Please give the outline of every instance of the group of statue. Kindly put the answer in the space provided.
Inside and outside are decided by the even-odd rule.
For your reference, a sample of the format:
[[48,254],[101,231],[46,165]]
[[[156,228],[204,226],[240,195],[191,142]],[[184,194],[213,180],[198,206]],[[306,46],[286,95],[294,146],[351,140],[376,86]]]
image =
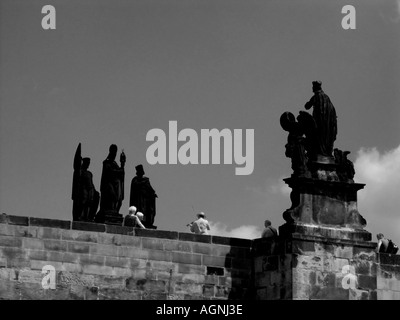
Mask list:
[[[109,153],[103,164],[100,187],[100,194],[95,188],[93,181],[93,174],[88,170],[90,163],[90,158],[81,158],[81,144],[79,144],[76,151],[74,159],[74,170],[72,190],[73,210],[73,221],[103,222],[102,218],[105,214],[112,215],[118,215],[124,199],[125,169],[126,157],[123,149],[120,155],[120,165],[115,161],[118,150],[117,146],[113,143],[109,148]],[[154,228],[154,219],[156,212],[155,198],[158,196],[150,183],[149,178],[144,176],[145,173],[142,165],[136,165],[136,175],[132,180],[131,185],[129,206],[135,206],[138,210],[144,214],[143,224],[148,228]],[[98,212],[97,211],[100,202],[100,208]]]
[[318,169],[318,164],[326,165],[327,168],[334,167],[325,178],[327,180],[339,181],[353,183],[354,169],[353,163],[346,156],[351,152],[334,149],[334,144],[337,134],[337,118],[336,111],[329,97],[323,92],[321,81],[312,81],[312,89],[314,94],[311,98],[305,105],[305,109],[307,110],[313,107],[312,115],[305,111],[300,111],[296,119],[291,112],[286,112],[281,115],[280,122],[283,129],[289,132],[284,154],[292,160],[293,177],[317,178],[321,178],[321,170]]

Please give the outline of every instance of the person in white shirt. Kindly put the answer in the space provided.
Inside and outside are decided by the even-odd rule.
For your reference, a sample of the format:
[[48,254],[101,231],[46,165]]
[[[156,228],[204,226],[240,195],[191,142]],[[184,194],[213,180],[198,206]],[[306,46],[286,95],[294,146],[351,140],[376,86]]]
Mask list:
[[190,227],[190,231],[196,234],[200,234],[207,235],[210,228],[209,222],[205,219],[205,214],[202,212],[201,212],[197,214],[197,218],[199,218],[188,225]]

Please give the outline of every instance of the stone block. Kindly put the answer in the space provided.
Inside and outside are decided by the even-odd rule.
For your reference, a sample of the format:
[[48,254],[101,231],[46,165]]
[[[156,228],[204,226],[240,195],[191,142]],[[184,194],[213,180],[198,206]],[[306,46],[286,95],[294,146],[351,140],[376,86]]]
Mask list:
[[67,241],[69,242],[63,242],[67,244],[67,248],[68,252],[83,254],[89,254],[91,246],[89,244],[80,242],[71,242]]
[[352,246],[338,245],[334,247],[334,253],[333,253],[336,258],[352,259],[353,257],[353,248]]
[[179,233],[179,237],[178,239],[182,241],[203,242],[201,243],[211,243],[211,236],[209,235],[204,235],[188,233]]
[[203,296],[208,297],[214,297],[215,295],[215,286],[213,285],[204,284],[203,287]]
[[241,259],[236,258],[232,258],[231,261],[231,265],[230,267],[238,269],[251,270],[252,266],[252,260],[243,258]]
[[30,260],[46,260],[47,258],[48,252],[44,250],[26,250],[27,254]]
[[[175,251],[188,252],[192,252],[192,243],[183,242],[181,241],[167,240],[163,240],[164,248],[167,251]],[[197,245],[199,244],[195,244],[193,245]]]
[[172,261],[172,254],[173,253],[164,251],[156,250],[149,250],[148,253],[148,258],[149,260],[166,261],[168,262]]
[[44,248],[45,250],[56,251],[67,251],[67,241],[49,239],[45,239],[43,240]]
[[263,258],[263,260],[262,271],[270,271],[279,270],[279,266],[280,262],[279,256],[275,255],[276,256],[271,256]]
[[29,220],[29,224],[30,226],[47,227],[61,229],[70,229],[71,225],[70,221],[59,220],[51,219],[40,218],[30,217]]
[[128,235],[132,235],[134,228],[133,227],[123,226],[114,225],[106,224],[105,227],[105,232],[108,233],[117,234]]
[[62,268],[61,270],[63,271],[77,273],[81,273],[83,272],[83,268],[82,265],[76,263],[64,262],[62,264]]
[[105,259],[105,264],[106,266],[124,268],[129,268],[130,266],[130,259],[127,258],[117,257],[106,256]]
[[105,224],[94,223],[77,221],[73,221],[72,224],[71,229],[76,230],[90,231],[97,232],[105,232]]
[[92,265],[92,264],[90,265],[83,265],[82,268],[83,273],[89,274],[100,275],[112,275],[113,273],[113,268],[109,266]]
[[255,275],[255,287],[265,287],[270,285],[271,283],[271,272],[267,272],[263,273],[260,273]]
[[324,270],[324,262],[323,257],[319,256],[298,255],[296,261],[297,259],[296,266],[298,268],[304,268],[318,270]]
[[149,257],[149,250],[142,250],[135,247],[126,246],[122,246],[118,247],[119,246],[114,246],[115,248],[115,252],[118,254],[115,256],[132,258],[141,259],[148,259]]
[[179,239],[179,236],[178,232],[172,231],[159,230],[151,229],[142,229],[136,228],[135,230],[136,236],[141,237],[160,238],[166,239],[177,240]]
[[[229,258],[219,257],[211,256],[207,256],[203,255],[202,263],[200,258],[200,262],[197,264],[201,264],[201,263],[206,266],[222,267],[231,268],[231,259]],[[201,258],[200,254],[199,257]]]
[[239,238],[232,238],[216,236],[212,236],[211,243],[215,244],[226,245],[234,247],[242,247],[251,248],[252,244],[252,240]]
[[184,283],[195,283],[200,284],[204,283],[211,284],[216,284],[218,283],[218,279],[213,278],[213,276],[207,276],[200,274],[184,274],[180,277],[178,277],[179,281],[183,282]]
[[15,227],[11,225],[5,224],[0,224],[0,236],[14,236],[14,233]]
[[[215,246],[207,244],[199,243],[192,243],[191,245],[192,251],[193,253],[197,253],[207,255],[216,255],[216,256],[220,255],[217,250],[214,249],[221,247],[219,246]],[[228,250],[229,252],[229,247]]]
[[63,263],[55,261],[51,261],[47,260],[45,261],[35,260],[31,260],[27,262],[29,262],[29,265],[30,269],[35,270],[42,270],[43,267],[47,265],[50,265],[54,267],[56,271],[59,271],[64,270],[63,267]]
[[231,287],[232,285],[232,278],[230,277],[223,276],[219,276],[218,279],[218,285],[220,286]]
[[[31,249],[40,250],[44,250],[44,242],[42,239],[30,238],[22,238],[22,246],[25,249]],[[21,241],[21,238],[19,238],[20,239]]]
[[80,242],[86,242],[97,243],[98,241],[98,233],[96,232],[91,232],[76,230],[62,230],[61,233],[61,239],[64,240]]
[[143,249],[158,250],[163,250],[164,248],[163,240],[155,239],[143,238],[142,241],[142,247]]
[[114,245],[96,244],[98,245],[90,246],[89,251],[90,254],[102,255],[107,256],[118,256],[119,254],[119,249],[122,247],[118,247]]
[[301,283],[294,281],[293,280],[292,288],[292,292],[293,300],[309,300],[310,298],[311,286],[308,284]]
[[26,239],[17,238],[9,236],[0,236],[0,247],[21,247],[23,243],[23,239],[24,240]]
[[97,265],[101,266],[106,265],[110,265],[106,263],[108,257],[103,256],[99,255],[87,254],[80,254],[79,257],[79,261],[82,266],[89,265]]
[[194,264],[201,265],[202,263],[202,257],[200,254],[196,254],[180,252],[172,252],[172,262],[186,264]]
[[113,244],[124,246],[129,246],[137,248],[140,248],[142,242],[142,238],[131,236],[125,235],[121,235],[119,239],[119,243],[117,242]]
[[74,263],[78,263],[79,261],[79,255],[75,253],[63,252],[54,251],[51,251],[47,252],[47,259],[51,261],[63,262]]
[[193,273],[198,274],[204,274],[205,276],[206,268],[204,265],[199,265],[183,264],[178,264],[178,272],[184,274],[189,274]]
[[29,217],[17,216],[11,215],[7,215],[7,218],[8,224],[13,225],[19,225],[28,226],[29,224]]
[[315,243],[312,241],[304,241],[296,240],[292,242],[292,253],[295,253],[305,255],[315,255]]

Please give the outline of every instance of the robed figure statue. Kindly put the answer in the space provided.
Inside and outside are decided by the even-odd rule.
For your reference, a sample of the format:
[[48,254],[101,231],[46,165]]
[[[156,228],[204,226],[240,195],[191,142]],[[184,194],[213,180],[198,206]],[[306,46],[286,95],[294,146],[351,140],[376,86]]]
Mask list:
[[333,157],[333,148],[337,133],[337,117],[335,109],[329,97],[324,92],[321,87],[322,83],[321,81],[312,81],[313,86],[312,89],[315,95],[304,105],[307,110],[313,107],[313,111],[312,115],[315,122],[315,131],[312,145],[313,149],[313,155],[316,161],[318,159],[318,155],[324,157],[332,159]]
[[104,213],[108,212],[118,214],[124,198],[124,179],[125,173],[124,168],[126,160],[123,150],[120,157],[120,162],[121,166],[119,166],[115,160],[117,153],[118,147],[114,144],[112,144],[109,149],[109,153],[107,157],[103,162],[103,168],[102,172],[100,190],[101,194],[100,207],[100,211]]
[[95,187],[93,183],[93,174],[88,170],[90,163],[90,158],[81,158],[81,143],[78,144],[74,159],[74,165],[73,186],[72,190],[73,210],[73,221],[93,221],[95,214],[96,214],[99,202],[99,192],[95,190]]
[[130,200],[130,206],[135,206],[140,213],[141,211],[144,215],[143,223],[146,228],[154,228],[154,218],[156,214],[156,201],[157,195],[150,183],[149,178],[144,176],[145,173],[142,165],[135,166],[136,172],[136,176],[132,179],[131,183]]

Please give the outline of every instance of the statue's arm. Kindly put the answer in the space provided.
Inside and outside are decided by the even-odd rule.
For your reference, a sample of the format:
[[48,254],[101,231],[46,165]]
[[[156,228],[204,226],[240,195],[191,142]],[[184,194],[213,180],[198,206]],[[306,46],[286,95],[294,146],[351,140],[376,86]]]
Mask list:
[[313,96],[305,105],[305,109],[307,110],[311,108],[314,104],[315,100],[314,97],[316,96]]

